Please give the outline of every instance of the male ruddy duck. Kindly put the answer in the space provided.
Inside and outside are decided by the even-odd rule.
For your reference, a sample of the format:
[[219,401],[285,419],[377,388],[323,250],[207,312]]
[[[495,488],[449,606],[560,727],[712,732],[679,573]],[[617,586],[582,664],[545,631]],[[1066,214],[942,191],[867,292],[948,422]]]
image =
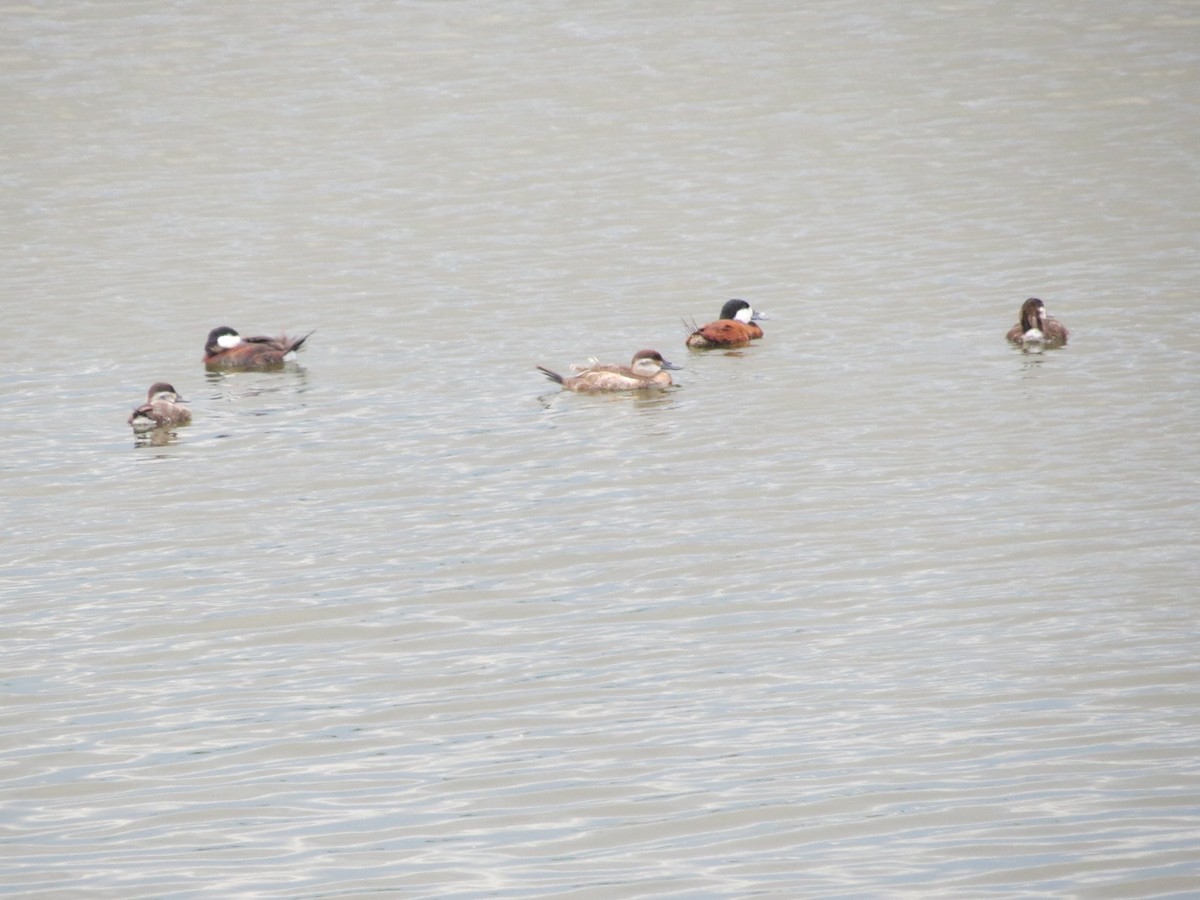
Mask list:
[[668,370],[675,370],[680,367],[665,360],[657,350],[641,350],[634,354],[630,365],[598,364],[594,360],[588,365],[571,365],[577,375],[565,377],[551,370],[541,366],[536,367],[553,381],[572,391],[583,392],[622,391],[669,387],[673,382]]
[[1059,321],[1050,317],[1045,308],[1043,301],[1037,298],[1029,298],[1023,304],[1020,310],[1018,324],[1013,326],[1007,334],[1007,340],[1019,345],[1032,344],[1039,344],[1043,346],[1058,346],[1066,344],[1069,336],[1068,329]]
[[313,332],[298,338],[290,338],[284,335],[277,338],[261,336],[244,337],[228,326],[222,326],[211,330],[206,340],[204,361],[207,366],[214,368],[263,368],[279,366],[295,358],[295,353]]
[[165,426],[187,425],[191,420],[191,411],[184,405],[187,401],[178,395],[170,383],[159,382],[152,385],[149,389],[146,403],[134,409],[127,422],[136,430],[147,430]]
[[752,340],[763,337],[763,329],[757,324],[757,320],[768,320],[768,316],[753,309],[746,301],[739,299],[731,299],[724,304],[720,312],[718,321],[711,322],[697,329],[693,328],[686,341],[686,346],[693,349],[730,348],[745,346]]

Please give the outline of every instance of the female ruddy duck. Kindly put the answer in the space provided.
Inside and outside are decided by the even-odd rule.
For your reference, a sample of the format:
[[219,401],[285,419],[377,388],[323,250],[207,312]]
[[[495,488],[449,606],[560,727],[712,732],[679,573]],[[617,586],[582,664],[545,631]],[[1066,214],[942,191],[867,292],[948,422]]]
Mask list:
[[1018,324],[1013,326],[1007,334],[1007,340],[1019,345],[1030,344],[1039,344],[1045,346],[1066,345],[1069,334],[1068,329],[1059,321],[1050,317],[1045,308],[1043,301],[1037,298],[1029,298],[1023,304],[1020,310]]
[[165,426],[187,425],[191,420],[191,411],[184,405],[187,401],[178,395],[172,385],[161,381],[152,385],[149,389],[146,403],[134,409],[127,422],[136,430],[142,431]]
[[731,299],[724,304],[720,312],[718,321],[711,322],[697,329],[693,328],[686,341],[686,346],[693,349],[730,348],[745,346],[752,340],[763,337],[763,329],[757,324],[757,320],[766,320],[770,317],[760,312],[756,312],[746,301],[739,299]]
[[641,350],[633,355],[630,366],[597,363],[593,360],[589,365],[571,365],[577,375],[565,377],[542,366],[536,367],[553,381],[562,385],[565,389],[578,392],[622,391],[669,387],[673,382],[668,370],[675,370],[680,367],[666,361],[656,350]]
[[312,332],[299,338],[290,338],[285,335],[275,338],[262,336],[244,337],[228,326],[222,326],[211,330],[206,340],[204,361],[207,366],[214,368],[265,368],[279,366],[295,358],[295,352],[301,347]]

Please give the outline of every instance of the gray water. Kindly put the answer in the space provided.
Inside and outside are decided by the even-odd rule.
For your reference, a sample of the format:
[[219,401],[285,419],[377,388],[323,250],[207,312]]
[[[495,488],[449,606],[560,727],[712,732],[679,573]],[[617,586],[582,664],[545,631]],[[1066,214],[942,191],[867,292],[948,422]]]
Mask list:
[[[1200,18],[1192,2],[904,4],[752,2],[36,3],[4,7],[0,417],[2,720],[0,724],[0,894],[103,897],[1180,896],[1200,891],[1200,673],[1197,618]],[[681,365],[676,388],[653,396],[563,394],[534,370],[598,358],[619,363],[649,346]],[[205,333],[223,323],[247,333],[316,332],[284,372],[207,374],[199,361]],[[732,353],[686,351],[684,321],[707,321],[734,295],[769,313],[764,340]],[[154,380],[170,380],[192,403],[195,422],[164,441],[139,444],[123,421]],[[1002,338],[1033,294],[1073,330],[1067,348],[1026,354]]]

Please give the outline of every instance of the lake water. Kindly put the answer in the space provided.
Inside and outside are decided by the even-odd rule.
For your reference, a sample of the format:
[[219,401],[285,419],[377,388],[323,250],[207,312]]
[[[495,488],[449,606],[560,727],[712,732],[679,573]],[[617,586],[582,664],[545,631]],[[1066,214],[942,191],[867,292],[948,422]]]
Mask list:
[[[1200,115],[1200,13],[1188,2],[901,4],[750,2],[114,2],[4,7],[0,431],[0,638],[5,662],[0,737],[0,895],[105,897],[1182,896],[1200,892],[1200,448]],[[564,394],[535,371],[597,358],[620,363],[645,346],[683,366],[674,389],[650,396]],[[206,374],[200,360],[205,334],[223,323],[247,333],[315,332],[297,362],[281,372]],[[734,295],[768,312],[765,339],[740,352],[688,352],[683,321],[708,321]],[[137,443],[124,419],[158,379],[190,398],[195,422],[164,442]],[[1067,348],[1026,354],[1003,340],[1024,298],[1037,295],[1073,331]]]

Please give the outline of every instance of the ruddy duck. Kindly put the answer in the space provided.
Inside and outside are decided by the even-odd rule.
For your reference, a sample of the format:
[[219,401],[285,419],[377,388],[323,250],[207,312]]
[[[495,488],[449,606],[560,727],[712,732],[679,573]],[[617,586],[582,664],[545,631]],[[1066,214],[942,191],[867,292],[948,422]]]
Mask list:
[[152,385],[149,389],[146,403],[134,409],[127,422],[136,430],[142,431],[165,426],[187,425],[191,420],[191,411],[184,405],[187,401],[178,395],[170,383],[159,382]]
[[673,382],[668,370],[675,370],[680,367],[666,361],[656,350],[641,350],[633,355],[630,366],[597,363],[593,360],[589,365],[571,365],[577,375],[565,377],[542,366],[536,367],[553,381],[562,385],[565,389],[578,392],[622,391],[669,387]]
[[718,321],[711,322],[697,329],[693,328],[686,341],[686,346],[694,349],[729,348],[745,346],[752,340],[763,337],[763,329],[757,324],[757,320],[768,320],[768,316],[753,309],[746,301],[739,299],[731,299],[724,304],[720,312]]
[[1007,340],[1019,345],[1030,344],[1040,344],[1044,346],[1066,345],[1069,334],[1068,329],[1059,321],[1050,317],[1045,308],[1043,301],[1037,298],[1029,298],[1023,304],[1020,311],[1018,324],[1013,326],[1007,334]]
[[304,343],[312,332],[299,338],[290,338],[285,335],[276,338],[261,336],[243,337],[226,325],[211,330],[206,340],[204,362],[210,368],[263,368],[279,366],[295,358],[295,353]]

